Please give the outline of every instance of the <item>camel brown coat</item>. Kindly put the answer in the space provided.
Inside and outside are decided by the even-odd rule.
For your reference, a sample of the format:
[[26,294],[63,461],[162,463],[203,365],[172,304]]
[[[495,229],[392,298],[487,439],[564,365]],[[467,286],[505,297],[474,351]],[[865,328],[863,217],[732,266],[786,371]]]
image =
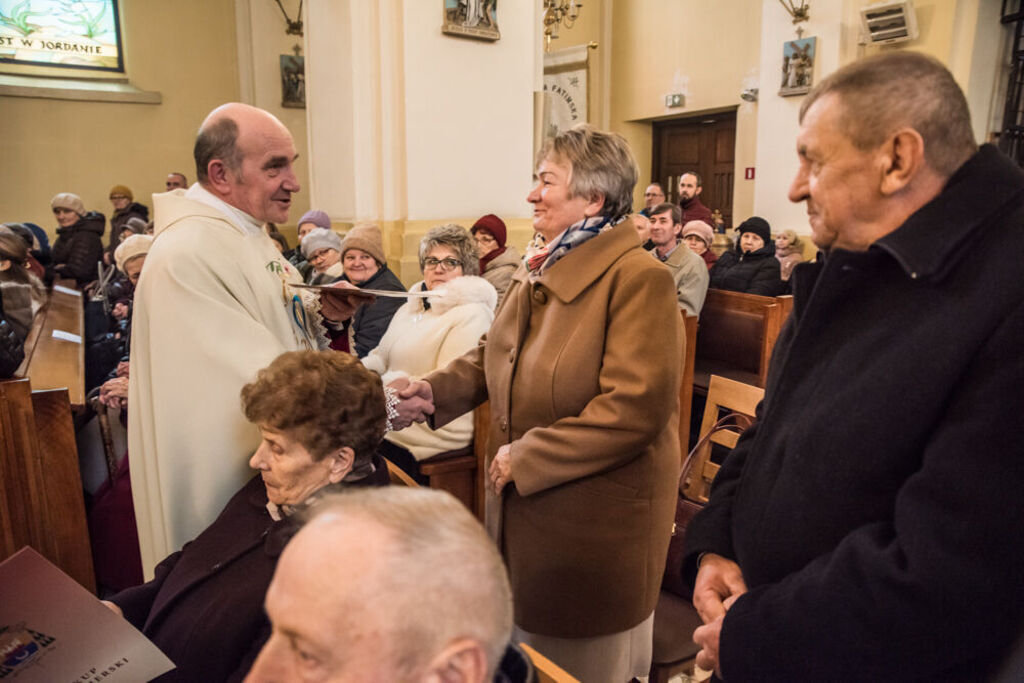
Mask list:
[[641,249],[631,222],[626,221],[574,249],[533,283],[522,266],[516,273],[489,332],[478,347],[427,378],[433,388],[436,410],[433,420],[439,426],[489,399],[491,408],[488,467],[499,447],[512,442],[511,467],[514,483],[506,486],[501,500],[488,500],[488,525],[496,534],[509,569],[515,600],[515,623],[526,631],[555,637],[580,638],[616,633],[636,626],[654,611],[671,529],[680,459],[677,424],[682,334],[674,284],[670,272]]

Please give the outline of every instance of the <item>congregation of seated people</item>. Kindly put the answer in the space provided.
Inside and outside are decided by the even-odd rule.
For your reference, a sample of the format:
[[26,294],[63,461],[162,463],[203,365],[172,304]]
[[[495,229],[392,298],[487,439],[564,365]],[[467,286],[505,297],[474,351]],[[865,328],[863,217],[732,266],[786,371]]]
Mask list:
[[[228,104],[211,111],[196,135],[197,184],[173,172],[150,212],[124,184],[111,188],[111,223],[70,192],[54,195],[55,242],[31,223],[0,226],[0,372],[10,377],[55,281],[84,291],[86,382],[98,402],[126,421],[131,446],[91,522],[100,598],[174,661],[159,681],[534,681],[541,652],[581,681],[617,683],[642,679],[655,669],[666,557],[688,601],[690,663],[714,672],[715,680],[856,680],[993,678],[1019,633],[1018,553],[952,518],[973,503],[953,471],[996,415],[1020,408],[1004,378],[1008,348],[1020,340],[1019,293],[990,292],[996,314],[978,310],[987,331],[950,330],[949,353],[975,372],[972,398],[986,409],[976,416],[951,389],[920,398],[927,411],[893,411],[919,358],[934,375],[948,365],[943,348],[893,339],[894,323],[847,301],[844,277],[860,268],[878,279],[863,289],[881,302],[894,290],[893,310],[940,331],[922,304],[980,290],[976,265],[917,263],[899,256],[926,242],[927,202],[956,204],[995,180],[1018,188],[1021,176],[991,152],[968,143],[941,169],[923,153],[917,129],[892,123],[908,193],[855,191],[886,205],[890,219],[868,240],[833,215],[830,234],[811,216],[817,259],[807,264],[806,233],[751,215],[731,227],[704,192],[698,168],[680,174],[677,187],[654,178],[634,208],[639,169],[625,137],[583,123],[544,141],[536,160],[532,234],[494,214],[426,229],[407,268],[391,270],[382,229],[372,222],[336,227],[327,212],[313,208],[298,219],[294,248],[282,232],[295,183],[291,135],[276,117],[249,105]],[[732,305],[745,325],[771,308],[776,329],[744,332],[759,359],[753,426],[737,437],[691,526],[680,527],[690,436],[680,433],[680,394],[694,391],[683,352]],[[801,135],[830,128],[849,105],[841,94],[885,79],[909,88],[903,68],[959,93],[951,75],[927,57],[885,57],[823,80],[800,113]],[[202,247],[179,236],[220,221],[252,276],[201,278],[178,291],[184,313],[163,301],[181,273],[203,273]],[[487,451],[473,466],[480,510],[440,490],[422,469],[477,445]],[[1011,437],[996,436],[994,453],[978,454],[999,511],[999,532],[1012,528]],[[187,435],[218,453],[147,444],[171,397],[177,423],[208,418],[216,433]],[[170,381],[160,364],[172,341],[215,377],[207,387]],[[233,153],[246,162],[272,152],[282,163],[265,189],[223,170]],[[844,188],[810,185],[811,164],[803,157],[790,199],[844,207]],[[171,341],[158,329],[165,316],[193,316],[203,319]],[[833,300],[813,315],[790,307],[812,294]],[[866,658],[890,637],[901,646],[878,661]],[[969,596],[954,595],[961,573],[973,579]],[[981,614],[992,614],[991,633],[977,634]],[[491,418],[480,432],[474,418],[485,405]],[[1006,285],[1011,267],[984,275]],[[807,653],[777,646],[814,640]],[[1011,255],[1021,239],[999,234]],[[971,271],[943,282],[946,267]],[[408,288],[397,275],[419,267]],[[907,265],[929,269],[922,284]],[[174,206],[179,224],[159,223]],[[874,605],[865,586],[885,593]],[[947,609],[963,619],[940,624]]]

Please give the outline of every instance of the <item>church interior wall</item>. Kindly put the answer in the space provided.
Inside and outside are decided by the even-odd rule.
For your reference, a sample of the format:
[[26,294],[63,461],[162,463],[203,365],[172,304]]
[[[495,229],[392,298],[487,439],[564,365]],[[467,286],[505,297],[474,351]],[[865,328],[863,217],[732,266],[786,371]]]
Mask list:
[[[6,154],[0,177],[6,220],[30,220],[54,230],[48,201],[57,191],[75,191],[89,207],[109,214],[108,188],[119,182],[131,186],[138,201],[151,204],[150,193],[161,191],[167,171],[182,170],[194,181],[191,147],[197,125],[213,105],[232,100],[248,101],[277,115],[293,132],[300,157],[297,171],[304,190],[294,198],[292,222],[314,204],[329,211],[339,228],[368,219],[382,224],[389,258],[406,284],[417,278],[416,245],[427,228],[449,221],[468,226],[483,213],[496,212],[508,222],[511,243],[521,248],[531,233],[527,196],[533,164],[533,92],[539,88],[542,59],[539,4],[502,3],[499,9],[500,42],[490,43],[442,35],[440,3],[383,0],[379,3],[330,2],[345,25],[333,39],[335,56],[317,91],[317,63],[306,64],[311,81],[307,110],[281,107],[278,57],[300,44],[305,54],[316,54],[307,15],[307,37],[288,36],[276,4],[239,0],[229,4],[184,0],[178,3],[121,3],[128,76],[139,89],[160,92],[160,105],[1,96],[0,139]],[[795,37],[792,21],[776,0],[589,0],[573,30],[562,28],[551,49],[597,42],[590,58],[589,120],[622,133],[632,145],[640,170],[636,204],[651,173],[652,121],[737,107],[736,166],[733,213],[739,220],[754,213],[770,218],[775,229],[807,230],[803,208],[788,203],[786,192],[797,162],[793,149],[800,98],[777,95],[782,43]],[[988,139],[999,118],[998,94],[1007,31],[998,24],[998,3],[981,0],[914,0],[921,36],[896,48],[858,45],[858,0],[815,0],[803,35],[819,37],[815,80],[861,55],[888,49],[915,49],[934,55],[949,66],[968,97],[979,142]],[[665,109],[665,94],[683,92],[685,107]],[[759,87],[759,102],[745,103],[738,95],[746,87]],[[756,168],[756,180],[743,179],[745,167]],[[282,228],[294,240],[294,225]]]
[[0,165],[0,194],[4,221],[32,221],[54,234],[55,224],[49,202],[57,192],[69,191],[81,195],[87,208],[110,215],[109,189],[117,183],[130,186],[136,199],[152,208],[151,193],[163,191],[167,172],[183,171],[192,182],[195,175],[191,151],[197,127],[207,112],[221,102],[238,99],[239,92],[234,10],[230,4],[193,0],[173,2],[119,2],[125,27],[124,46],[129,79],[139,89],[161,93],[161,104],[80,101],[0,96],[0,146],[5,160]]

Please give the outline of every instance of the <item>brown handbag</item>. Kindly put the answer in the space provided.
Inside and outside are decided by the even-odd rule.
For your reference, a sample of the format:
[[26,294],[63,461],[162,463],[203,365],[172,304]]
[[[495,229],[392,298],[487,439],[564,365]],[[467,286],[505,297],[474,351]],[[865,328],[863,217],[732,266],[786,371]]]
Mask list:
[[691,500],[685,496],[686,481],[695,456],[716,432],[727,430],[742,433],[753,424],[753,419],[746,415],[732,412],[719,419],[691,450],[684,461],[678,483],[676,509],[675,516],[661,588],[689,600],[692,596],[692,591],[683,582],[682,569],[685,533],[690,522],[703,507],[702,504]]

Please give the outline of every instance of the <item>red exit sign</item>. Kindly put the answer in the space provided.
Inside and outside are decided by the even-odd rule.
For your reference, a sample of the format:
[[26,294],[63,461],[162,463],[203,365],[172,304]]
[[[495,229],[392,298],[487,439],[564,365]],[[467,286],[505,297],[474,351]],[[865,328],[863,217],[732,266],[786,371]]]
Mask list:
[[745,167],[745,173],[744,178],[747,180],[751,180],[755,179],[755,167]]

